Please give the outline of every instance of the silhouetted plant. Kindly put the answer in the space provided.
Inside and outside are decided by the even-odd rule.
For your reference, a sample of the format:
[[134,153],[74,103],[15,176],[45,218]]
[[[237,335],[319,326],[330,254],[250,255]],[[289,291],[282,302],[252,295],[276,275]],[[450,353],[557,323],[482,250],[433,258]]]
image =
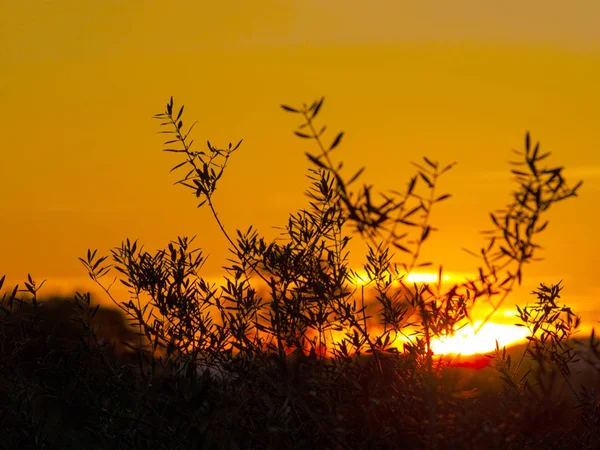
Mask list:
[[[431,346],[433,340],[449,336],[470,320],[469,311],[478,299],[485,296],[495,312],[516,283],[521,281],[524,263],[530,262],[537,247],[532,238],[548,225],[539,221],[553,203],[575,195],[580,184],[569,190],[558,168],[540,168],[538,163],[549,155],[539,153],[539,144],[532,148],[527,133],[524,156],[526,171],[514,170],[520,187],[507,209],[491,216],[495,228],[488,246],[480,251],[484,265],[479,270],[479,278],[442,290],[442,266],[439,267],[439,287],[408,285],[403,280],[415,268],[431,264],[418,262],[422,245],[434,230],[428,220],[434,204],[451,196],[436,193],[438,178],[454,165],[440,166],[426,157],[403,193],[379,194],[379,202],[370,185],[351,191],[363,170],[345,178],[342,164],[333,162],[332,151],[338,147],[344,134],[339,132],[328,146],[323,141],[325,127],[316,127],[315,120],[322,107],[323,99],[298,109],[283,104],[284,109],[304,119],[295,135],[316,142],[319,153],[306,155],[314,167],[309,170],[309,207],[291,215],[280,239],[269,242],[251,227],[232,238],[217,214],[213,197],[230,157],[243,141],[222,150],[207,142],[208,151],[194,151],[190,133],[194,125],[183,132],[183,106],[175,113],[172,98],[163,113],[156,116],[174,137],[166,141],[166,152],[182,153],[184,160],[171,169],[188,168],[185,176],[177,182],[193,190],[201,205],[207,204],[233,252],[221,290],[207,284],[195,271],[201,263],[192,264],[188,248],[179,237],[179,254],[170,243],[171,263],[188,260],[175,271],[163,264],[167,251],[153,256],[137,250],[129,241],[112,255],[136,301],[122,304],[143,329],[155,352],[162,345],[168,357],[176,353],[188,367],[217,367],[250,384],[265,381],[274,386],[280,381],[269,374],[273,369],[294,385],[302,384],[306,368],[318,361],[329,376],[323,377],[313,389],[323,395],[343,373],[353,373],[359,379],[363,375],[357,365],[359,354],[366,352],[374,356],[376,372],[368,374],[371,380],[384,373],[380,352],[390,352],[397,338],[411,336],[393,362],[401,378],[411,379],[413,390],[396,386],[398,396],[411,391],[412,400],[420,396],[425,403],[426,435],[431,446],[437,438],[438,379]],[[344,232],[349,227],[367,240],[366,285],[374,287],[384,330],[378,335],[372,334],[363,285],[357,303],[356,273],[348,268],[346,247],[351,237]],[[145,292],[162,316],[149,325],[149,311],[139,305],[139,294]],[[281,400],[300,416],[312,417],[306,405],[299,413],[299,404],[290,397]],[[253,276],[263,280],[268,289],[268,300],[263,299],[252,284]],[[391,247],[410,256],[408,262],[394,263]],[[376,393],[381,385],[357,384],[359,391]],[[307,363],[297,363],[287,355],[296,348],[302,362],[308,353]],[[415,237],[399,232],[400,226],[416,229]],[[214,323],[208,310],[218,312],[221,324]],[[418,181],[423,182],[428,195],[418,194]],[[334,341],[332,332],[345,332],[345,336]],[[87,269],[95,263],[88,253]],[[262,371],[254,370],[261,360]],[[403,289],[392,289],[399,282]],[[388,394],[378,391],[379,399]],[[500,293],[500,301],[492,301]]]
[[[281,106],[303,120],[295,134],[316,144],[317,153],[308,152],[309,206],[290,215],[278,238],[269,241],[252,227],[231,234],[217,213],[215,194],[232,154],[239,149],[242,142],[220,149],[207,140],[207,151],[196,151],[190,135],[195,124],[184,130],[183,106],[175,110],[172,97],[163,113],[155,116],[170,136],[164,150],[184,157],[172,170],[185,169],[185,174],[177,183],[191,189],[201,206],[206,205],[229,243],[231,254],[221,286],[209,283],[199,274],[205,259],[200,249],[192,248],[193,238],[179,237],[164,250],[150,253],[128,239],[112,251],[111,262],[89,250],[81,261],[91,277],[132,322],[137,340],[122,343],[138,356],[134,366],[109,363],[119,392],[129,389],[115,416],[104,407],[102,424],[90,429],[106,436],[101,446],[108,447],[124,436],[122,449],[161,445],[171,448],[359,448],[437,448],[441,447],[494,448],[563,445],[569,437],[537,422],[543,412],[559,406],[557,374],[577,397],[581,411],[589,416],[583,428],[574,428],[578,444],[592,446],[598,442],[597,404],[593,392],[577,391],[568,379],[576,354],[569,340],[580,321],[568,308],[555,305],[561,287],[540,285],[536,306],[519,309],[519,318],[531,333],[524,356],[537,364],[529,374],[498,348],[497,367],[505,381],[504,395],[496,396],[447,384],[444,363],[433,354],[432,342],[448,337],[473,320],[469,314],[476,303],[486,300],[492,309],[486,323],[522,278],[525,264],[535,260],[536,236],[547,227],[544,215],[554,203],[576,195],[581,183],[569,189],[559,169],[539,166],[547,156],[526,137],[519,170],[513,170],[518,186],[512,202],[503,210],[490,215],[494,229],[488,233],[490,241],[478,256],[483,260],[477,278],[443,287],[443,267],[438,265],[438,285],[407,283],[406,278],[414,269],[432,265],[419,260],[423,245],[435,230],[429,220],[433,206],[451,196],[438,193],[439,178],[452,167],[425,157],[403,190],[376,194],[370,184],[355,188],[364,168],[348,176],[333,156],[344,135],[340,132],[326,145],[325,128],[316,124],[324,99],[301,107]],[[365,269],[367,279],[358,285],[358,274],[349,267],[347,246],[351,238],[363,239],[367,246]],[[128,301],[119,301],[103,281],[113,267],[131,295]],[[96,348],[97,339],[92,329],[88,295],[87,307],[81,306],[87,349]],[[27,285],[35,309],[37,288],[30,277]],[[592,336],[592,354],[600,354]],[[7,297],[10,305],[15,298],[16,290]],[[396,251],[406,259],[396,260]]]

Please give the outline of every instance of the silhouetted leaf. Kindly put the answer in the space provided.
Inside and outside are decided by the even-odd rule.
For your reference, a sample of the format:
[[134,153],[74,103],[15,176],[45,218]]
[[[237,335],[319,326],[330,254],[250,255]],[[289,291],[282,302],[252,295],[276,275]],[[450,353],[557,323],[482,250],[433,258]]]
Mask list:
[[322,162],[316,157],[307,152],[306,151],[306,156],[316,165],[321,168],[327,169],[323,162]]
[[[196,120],[189,128],[187,132],[183,137],[184,141],[190,133],[196,124],[197,122]],[[188,145],[191,146],[191,143]]]
[[311,117],[312,118],[314,119],[320,110],[322,105],[324,101],[324,97],[322,97],[315,106]]
[[238,149],[243,141],[243,139],[240,139],[240,140],[231,151],[233,152],[234,151]]
[[174,172],[173,171],[188,163],[188,161],[186,160],[182,162],[173,167],[170,171],[170,172]]
[[433,184],[430,180],[423,172],[419,172],[419,174],[421,177],[427,184],[430,188],[433,187]]
[[300,111],[289,106],[285,105],[281,104],[283,105],[280,105],[282,109],[283,109],[289,112],[295,113],[299,113]]
[[413,207],[411,210],[406,213],[403,217],[404,221],[406,219],[418,211],[422,209],[421,205],[420,205]]
[[351,177],[351,179],[345,184],[349,185],[353,183],[362,173],[365,169],[365,167],[363,167],[357,171],[355,175]]
[[533,152],[532,157],[531,157],[533,161],[538,161],[538,158],[537,158],[539,150],[539,146],[540,146],[539,142],[537,142],[534,148]]
[[421,241],[423,241],[428,237],[431,230],[431,228],[430,226],[426,226],[422,233],[421,237]]
[[343,132],[340,132],[336,137],[329,148],[330,151],[334,149],[334,148],[338,146],[344,134]]
[[417,168],[421,171],[426,172],[428,172],[428,170],[419,164],[411,161],[411,164]]
[[490,239],[490,243],[486,249],[487,252],[489,252],[492,248],[495,243],[495,239],[497,238],[493,237]]
[[452,168],[456,165],[456,162],[452,162],[446,166],[440,171],[440,175],[444,174],[444,173]]
[[468,253],[473,256],[478,257],[480,257],[477,254],[470,250],[465,248],[460,248],[464,251]]
[[313,137],[307,134],[303,133],[302,133],[298,131],[294,131],[294,133],[298,136],[302,138],[311,138]]
[[184,109],[184,105],[182,105],[179,111],[175,120],[175,121],[179,120],[182,114]]
[[407,193],[408,195],[412,194],[413,191],[416,184],[417,178],[416,176],[410,179],[408,188]]
[[414,222],[408,221],[403,219],[399,219],[398,222],[403,224],[407,226],[416,226],[418,225]]
[[426,157],[424,156],[423,158],[426,163],[434,169],[437,169],[438,165],[438,164],[433,162]]
[[498,227],[499,227],[499,225],[498,221],[496,217],[493,213],[490,213],[490,217],[493,223]]

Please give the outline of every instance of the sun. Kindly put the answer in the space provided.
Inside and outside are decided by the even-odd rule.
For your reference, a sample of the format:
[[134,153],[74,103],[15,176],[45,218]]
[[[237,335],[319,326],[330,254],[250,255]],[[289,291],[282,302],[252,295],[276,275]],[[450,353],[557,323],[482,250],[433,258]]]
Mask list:
[[518,343],[524,341],[529,332],[527,328],[489,322],[483,325],[477,333],[474,332],[481,326],[481,321],[476,321],[472,325],[468,325],[456,332],[453,336],[443,339],[438,339],[432,342],[432,349],[435,354],[454,354],[469,355],[486,353],[493,351],[496,347],[496,341],[500,348]]
[[[438,283],[439,274],[431,272],[416,273],[412,272],[406,277],[404,278],[404,282],[421,284],[424,283]],[[359,286],[369,284],[369,277],[365,270],[360,270],[355,271],[355,275],[350,277],[351,282]],[[442,274],[442,281],[448,281],[452,279],[451,275],[446,274]],[[394,280],[394,285],[398,285],[397,280]]]

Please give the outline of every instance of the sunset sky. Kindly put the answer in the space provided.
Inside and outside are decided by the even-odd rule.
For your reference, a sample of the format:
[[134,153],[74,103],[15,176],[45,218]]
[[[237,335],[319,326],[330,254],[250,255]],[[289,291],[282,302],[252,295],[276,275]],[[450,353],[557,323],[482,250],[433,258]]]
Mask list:
[[[152,116],[163,111],[171,94],[177,106],[185,102],[184,123],[198,121],[194,135],[200,151],[207,139],[219,147],[244,139],[241,149],[233,156],[213,200],[229,233],[252,225],[272,239],[292,211],[307,206],[306,151],[314,151],[313,144],[296,138],[292,132],[302,122],[279,108],[279,104],[299,105],[326,96],[318,122],[329,126],[327,140],[343,129],[345,137],[336,155],[350,172],[367,165],[363,179],[380,190],[403,189],[414,170],[410,163],[426,156],[444,163],[457,161],[457,166],[440,180],[439,190],[454,195],[432,212],[433,225],[441,229],[428,240],[423,259],[443,264],[445,270],[458,276],[473,273],[478,262],[460,248],[479,249],[485,242],[478,231],[490,228],[489,211],[505,206],[514,187],[509,174],[512,149],[522,149],[526,130],[553,156],[549,164],[566,166],[564,173],[571,186],[584,179],[579,198],[556,204],[549,213],[550,225],[539,238],[545,261],[526,267],[524,284],[510,301],[524,303],[538,283],[564,283],[563,299],[590,324],[600,319],[600,242],[596,233],[600,228],[600,2],[544,0],[488,2],[477,0],[437,1],[277,0],[161,1],[72,0],[25,2],[0,0],[0,126],[3,132],[0,172],[0,275],[6,274],[9,288],[30,274],[38,281],[48,279],[44,293],[94,288],[79,260],[90,247],[104,254],[127,238],[137,239],[153,252],[180,235],[197,235],[196,242],[210,257],[203,270],[207,277],[218,277],[228,255],[226,241],[207,210],[196,208],[197,201],[169,170],[181,160],[164,151],[158,123]],[[352,264],[359,269],[365,257],[355,253]]]

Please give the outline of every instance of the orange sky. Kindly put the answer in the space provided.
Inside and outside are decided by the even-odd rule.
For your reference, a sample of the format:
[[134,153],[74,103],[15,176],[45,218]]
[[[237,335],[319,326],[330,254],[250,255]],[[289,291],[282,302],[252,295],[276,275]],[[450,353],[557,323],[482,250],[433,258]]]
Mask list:
[[[565,165],[567,180],[585,179],[579,198],[558,204],[549,215],[550,225],[540,238],[546,260],[527,268],[525,284],[511,302],[526,301],[538,283],[564,282],[563,298],[590,323],[600,318],[598,265],[600,217],[597,206],[600,192],[600,26],[600,3],[594,0],[567,3],[558,1],[450,2],[416,2],[339,0],[182,2],[52,1],[31,3],[0,0],[0,126],[3,131],[0,194],[3,216],[0,226],[0,271],[14,284],[30,273],[38,280],[48,279],[46,292],[75,287],[92,289],[78,260],[90,247],[104,254],[127,238],[138,239],[153,251],[180,235],[198,235],[196,242],[210,255],[204,274],[216,277],[226,258],[226,242],[207,211],[195,209],[197,203],[186,189],[171,185],[179,178],[167,171],[178,162],[174,155],[161,152],[163,140],[151,115],[162,112],[170,94],[186,105],[186,122],[198,120],[194,135],[199,144],[207,139],[220,147],[244,137],[244,144],[231,161],[214,200],[229,231],[253,225],[270,238],[278,233],[270,227],[284,224],[288,213],[306,205],[305,151],[313,149],[292,135],[298,119],[279,110],[279,103],[295,105],[327,96],[320,118],[330,130],[347,132],[338,154],[351,171],[367,164],[364,180],[382,189],[402,189],[413,171],[409,161],[426,157],[459,164],[441,180],[440,189],[455,196],[434,210],[432,222],[442,230],[429,239],[423,256],[456,273],[471,273],[477,262],[459,249],[462,245],[476,250],[484,243],[478,231],[489,227],[488,211],[505,205],[513,188],[509,178],[510,148],[521,149],[526,129],[553,155],[552,164]],[[356,267],[364,260],[356,254]]]

